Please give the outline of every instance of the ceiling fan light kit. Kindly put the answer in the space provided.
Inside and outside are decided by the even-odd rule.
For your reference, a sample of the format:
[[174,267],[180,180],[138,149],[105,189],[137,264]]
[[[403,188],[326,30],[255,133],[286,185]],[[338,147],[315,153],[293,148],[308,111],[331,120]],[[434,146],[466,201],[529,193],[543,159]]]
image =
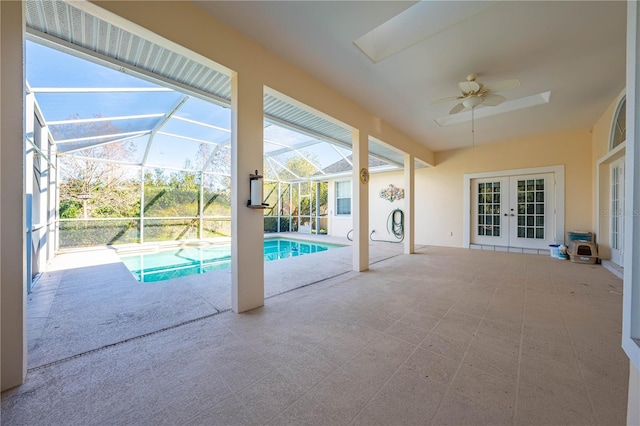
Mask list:
[[462,101],[462,105],[466,108],[470,109],[474,108],[483,103],[483,99],[479,96],[474,95],[466,98]]

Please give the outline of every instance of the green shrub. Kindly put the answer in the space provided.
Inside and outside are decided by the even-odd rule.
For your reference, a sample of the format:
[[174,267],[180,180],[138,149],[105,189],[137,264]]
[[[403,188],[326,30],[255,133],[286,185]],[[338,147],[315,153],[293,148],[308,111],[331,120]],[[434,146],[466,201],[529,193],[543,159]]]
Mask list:
[[83,209],[81,202],[70,200],[65,201],[60,201],[60,218],[69,219],[81,217]]

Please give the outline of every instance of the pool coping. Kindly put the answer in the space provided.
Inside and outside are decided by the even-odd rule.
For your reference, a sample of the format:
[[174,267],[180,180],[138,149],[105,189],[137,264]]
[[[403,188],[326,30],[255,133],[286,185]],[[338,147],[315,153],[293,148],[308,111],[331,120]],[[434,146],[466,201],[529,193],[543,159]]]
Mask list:
[[[62,248],[58,250],[58,254],[104,250],[106,249],[115,251],[117,255],[128,253],[133,254],[143,252],[154,252],[175,247],[196,246],[221,244],[229,244],[231,241],[231,237],[218,237],[214,238],[192,239],[165,241],[157,242],[137,243],[117,245],[102,245],[82,247],[78,247]],[[300,234],[296,232],[285,232],[283,233],[272,233],[264,234],[263,240],[279,238],[283,238],[314,243],[336,244],[344,246],[351,246],[353,242],[343,237],[339,237],[328,235],[304,234]]]

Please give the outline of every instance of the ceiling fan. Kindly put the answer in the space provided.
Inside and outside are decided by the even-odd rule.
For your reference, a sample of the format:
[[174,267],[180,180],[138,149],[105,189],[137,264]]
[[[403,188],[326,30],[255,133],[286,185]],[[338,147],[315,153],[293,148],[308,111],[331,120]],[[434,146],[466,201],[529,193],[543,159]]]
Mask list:
[[486,86],[476,81],[477,77],[477,73],[473,73],[467,76],[466,81],[457,83],[462,94],[458,96],[449,97],[433,101],[432,104],[437,104],[456,100],[461,101],[450,110],[449,114],[455,114],[466,109],[473,109],[481,105],[490,106],[498,106],[507,99],[496,93],[519,87],[520,81],[516,79],[510,79],[495,83],[492,85]]

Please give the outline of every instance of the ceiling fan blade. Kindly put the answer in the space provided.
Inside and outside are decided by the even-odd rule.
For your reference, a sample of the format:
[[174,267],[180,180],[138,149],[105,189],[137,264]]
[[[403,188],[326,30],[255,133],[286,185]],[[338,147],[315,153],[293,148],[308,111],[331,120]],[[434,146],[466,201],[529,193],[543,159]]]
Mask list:
[[517,79],[509,79],[489,85],[485,88],[494,93],[512,89],[520,86],[520,81]]
[[438,104],[453,101],[458,99],[460,97],[456,96],[451,96],[453,97],[449,97],[436,100],[432,101],[431,104]]
[[480,84],[475,81],[467,81],[463,82],[459,82],[458,85],[460,90],[465,94],[474,93],[480,90],[482,87]]
[[486,106],[497,106],[499,105],[506,100],[506,98],[500,95],[491,93],[489,93],[485,95],[484,94],[482,104]]
[[461,103],[459,103],[450,110],[449,114],[455,114],[461,111],[465,108],[463,104]]

